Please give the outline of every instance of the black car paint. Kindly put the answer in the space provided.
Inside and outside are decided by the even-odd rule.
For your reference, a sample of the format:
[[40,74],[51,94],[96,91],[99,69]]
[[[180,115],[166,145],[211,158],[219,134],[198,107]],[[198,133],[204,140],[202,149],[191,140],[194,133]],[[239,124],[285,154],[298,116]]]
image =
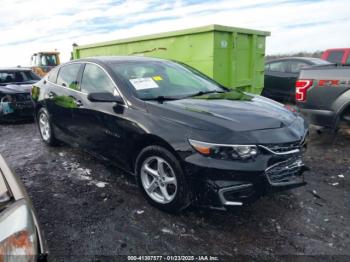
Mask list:
[[[1,109],[0,116],[0,121],[6,122],[10,121],[25,120],[33,119],[34,107],[30,95],[32,85],[40,79],[38,76],[34,75],[34,77],[37,77],[37,80],[21,82],[0,83],[0,107],[2,107],[5,100],[4,97],[9,96],[11,97],[11,101],[8,105],[14,112],[8,113],[4,113]],[[19,72],[23,71],[28,72],[35,74],[29,69],[21,68],[17,68],[13,69],[7,68],[9,69],[0,69],[0,72]]]
[[[332,65],[317,67],[305,69],[300,72],[299,79],[313,80],[313,85],[307,92],[306,101],[301,102],[297,101],[297,106],[299,107],[302,114],[307,118],[310,123],[320,126],[337,129],[341,121],[350,122],[350,66]],[[339,83],[335,85],[328,83],[320,87],[320,80],[328,80],[339,81]]]
[[[242,101],[186,99],[171,101],[143,101],[137,98],[122,80],[111,69],[108,63],[115,62],[146,60],[151,58],[122,57],[118,58],[100,58],[77,60],[72,63],[81,63],[82,67],[78,75],[77,83],[80,83],[83,71],[84,63],[93,63],[104,69],[114,81],[124,101],[122,104],[118,103],[90,102],[86,94],[79,91],[60,86],[49,81],[45,78],[34,86],[39,90],[39,96],[35,103],[36,113],[42,107],[46,107],[51,117],[55,134],[59,139],[106,157],[125,170],[134,173],[134,162],[138,152],[145,146],[155,144],[163,146],[172,152],[177,158],[185,171],[194,191],[194,198],[202,204],[222,208],[223,204],[218,195],[218,190],[224,188],[249,182],[253,185],[247,199],[252,199],[271,188],[280,189],[284,186],[270,186],[263,171],[276,162],[296,156],[288,155],[273,155],[261,147],[259,156],[255,160],[237,161],[219,160],[204,156],[195,151],[188,142],[188,138],[201,141],[226,144],[252,144],[263,145],[272,144],[301,143],[307,135],[307,125],[301,117],[283,107],[279,104],[268,99],[257,96],[253,98],[251,102]],[[63,97],[68,103],[56,103],[58,97]],[[291,184],[292,187],[303,185],[303,181]],[[304,171],[300,170],[299,175]]]
[[[9,106],[13,109],[12,113],[5,114],[4,112],[0,112],[0,121],[12,121],[29,119],[33,119],[33,104],[30,97],[30,91],[32,84],[27,84],[23,85],[19,84],[13,85],[15,84],[11,84],[4,86],[0,86],[0,99],[1,99],[8,95],[14,100],[9,103]],[[5,100],[3,100],[0,102],[2,107]]]
[[[300,57],[291,57],[287,58],[282,58],[273,60],[266,62],[265,69],[265,73],[264,88],[261,94],[266,97],[282,103],[295,103],[295,84],[299,75],[299,72],[292,72],[291,67],[291,63],[303,63],[308,66],[315,66],[318,61],[314,58]],[[284,72],[273,71],[268,69],[269,65],[277,62],[282,62],[286,63],[286,71]]]

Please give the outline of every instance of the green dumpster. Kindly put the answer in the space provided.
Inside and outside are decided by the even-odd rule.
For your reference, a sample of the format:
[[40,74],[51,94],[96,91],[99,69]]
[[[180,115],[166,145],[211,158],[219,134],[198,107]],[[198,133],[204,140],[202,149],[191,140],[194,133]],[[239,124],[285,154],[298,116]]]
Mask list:
[[79,46],[73,47],[73,57],[76,59],[96,56],[127,55],[147,56],[175,60],[185,63],[193,67],[216,80],[216,81],[229,88],[236,88],[253,93],[260,94],[263,88],[264,78],[265,37],[271,34],[265,31],[261,31],[217,25],[211,25],[202,27],[145,36],[112,41]]

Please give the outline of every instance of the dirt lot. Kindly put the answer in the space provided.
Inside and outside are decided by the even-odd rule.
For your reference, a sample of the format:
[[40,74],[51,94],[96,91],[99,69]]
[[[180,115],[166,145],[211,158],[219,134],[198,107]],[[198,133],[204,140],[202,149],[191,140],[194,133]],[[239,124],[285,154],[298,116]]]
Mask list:
[[164,213],[148,205],[138,190],[132,178],[121,171],[76,149],[65,146],[50,149],[41,142],[35,124],[4,125],[0,126],[0,152],[24,182],[39,216],[51,253],[51,260],[60,260],[64,257],[77,260],[93,260],[102,255],[101,261],[112,255],[138,254],[211,255],[224,255],[228,258],[234,255],[242,255],[262,259],[279,261],[290,259],[294,261],[297,257],[280,255],[318,255],[310,259],[321,260],[350,261],[350,134],[345,130],[339,133],[335,140],[329,132],[319,135],[313,130],[306,158],[306,162],[312,170],[307,178],[308,185],[302,188],[265,197],[252,205],[233,212],[223,212],[193,208],[178,216]]

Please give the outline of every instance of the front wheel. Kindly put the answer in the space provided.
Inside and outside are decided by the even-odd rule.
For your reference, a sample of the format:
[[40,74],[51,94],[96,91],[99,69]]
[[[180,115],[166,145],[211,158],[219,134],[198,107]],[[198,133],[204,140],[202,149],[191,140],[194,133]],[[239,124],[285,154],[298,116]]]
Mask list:
[[139,186],[149,202],[153,205],[162,210],[173,213],[176,213],[184,209],[190,205],[190,191],[185,178],[184,173],[179,162],[173,154],[168,150],[159,146],[150,146],[143,149],[138,156],[136,162],[135,169]]
[[41,108],[38,112],[37,117],[38,126],[42,140],[47,144],[51,146],[54,146],[58,144],[58,140],[56,139],[53,131],[52,126],[50,119],[49,113],[48,112],[45,108]]

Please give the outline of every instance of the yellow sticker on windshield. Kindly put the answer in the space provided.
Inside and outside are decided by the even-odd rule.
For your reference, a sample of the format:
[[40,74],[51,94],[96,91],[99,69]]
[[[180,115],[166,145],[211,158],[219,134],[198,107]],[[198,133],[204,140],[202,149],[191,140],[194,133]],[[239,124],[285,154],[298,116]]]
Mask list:
[[163,80],[161,76],[155,76],[152,78],[156,81],[160,81]]

